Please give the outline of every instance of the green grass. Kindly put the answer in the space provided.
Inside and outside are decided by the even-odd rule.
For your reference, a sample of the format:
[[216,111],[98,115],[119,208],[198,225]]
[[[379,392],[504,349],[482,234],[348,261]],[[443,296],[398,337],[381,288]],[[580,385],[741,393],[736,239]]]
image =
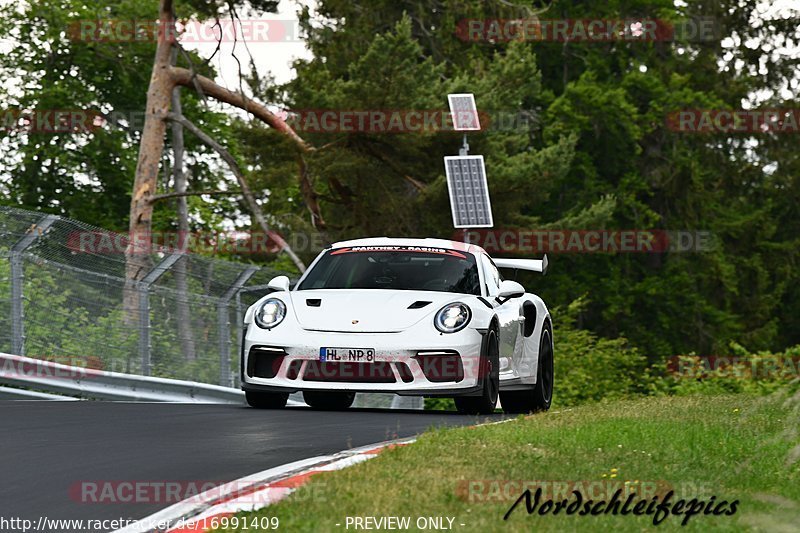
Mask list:
[[523,502],[505,522],[502,517],[522,490],[513,490],[510,499],[498,501],[498,492],[490,495],[491,502],[470,500],[467,482],[477,480],[622,482],[639,480],[639,486],[673,487],[677,497],[740,501],[734,516],[693,516],[685,528],[680,525],[682,517],[669,516],[656,529],[695,531],[796,531],[800,522],[800,461],[798,397],[786,393],[763,397],[740,395],[645,398],[565,409],[475,428],[434,429],[422,435],[415,444],[385,451],[379,457],[344,470],[317,475],[305,487],[282,502],[240,517],[278,516],[281,531],[356,531],[345,527],[347,516],[411,516],[413,522],[420,516],[454,516],[454,531],[629,531],[654,529],[652,516],[576,516],[527,514]]

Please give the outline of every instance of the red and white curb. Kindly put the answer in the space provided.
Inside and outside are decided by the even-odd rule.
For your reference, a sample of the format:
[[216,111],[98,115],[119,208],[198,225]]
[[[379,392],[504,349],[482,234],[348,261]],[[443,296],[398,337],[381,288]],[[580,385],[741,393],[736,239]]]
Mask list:
[[409,444],[415,441],[415,437],[374,444],[330,455],[305,459],[260,472],[225,484],[173,505],[113,533],[143,533],[158,532],[181,533],[203,533],[211,529],[212,520],[231,516],[241,511],[252,511],[266,507],[283,499],[318,473],[339,470],[375,457],[384,449]]

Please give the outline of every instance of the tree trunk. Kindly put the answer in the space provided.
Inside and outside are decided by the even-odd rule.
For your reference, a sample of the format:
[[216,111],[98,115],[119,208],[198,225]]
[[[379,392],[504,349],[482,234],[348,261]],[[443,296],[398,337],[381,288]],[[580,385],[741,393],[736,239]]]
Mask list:
[[[136,289],[137,283],[147,274],[151,267],[151,225],[153,206],[150,198],[156,191],[160,160],[163,152],[166,129],[165,115],[169,112],[171,95],[174,84],[170,74],[170,53],[172,46],[168,36],[171,32],[164,30],[159,33],[154,63],[147,95],[145,118],[136,170],[130,211],[129,232],[130,242],[126,250],[126,286],[123,305],[128,324],[136,324],[138,320],[139,297]],[[172,0],[161,0],[160,13],[160,27],[166,29],[172,27]]]
[[[195,345],[191,319],[187,278],[188,256],[185,256],[174,265],[174,274],[177,292],[177,298],[176,302],[179,340],[183,357],[187,361],[194,361],[196,357]],[[187,192],[187,177],[184,171],[184,156],[185,150],[183,130],[183,125],[173,121],[171,125],[173,154],[174,158],[173,169],[174,192],[181,194]],[[188,254],[187,245],[189,238],[188,203],[186,196],[177,196],[178,240],[181,252]],[[177,86],[172,89],[171,102],[174,113],[182,114],[182,109],[180,92],[181,88]],[[172,46],[171,64],[176,64],[178,50],[177,46]]]

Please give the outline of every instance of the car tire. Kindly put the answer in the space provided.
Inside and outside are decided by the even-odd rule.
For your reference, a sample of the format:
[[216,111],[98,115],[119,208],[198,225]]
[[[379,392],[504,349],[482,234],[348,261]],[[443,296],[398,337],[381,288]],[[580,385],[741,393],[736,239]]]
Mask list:
[[286,406],[289,394],[287,393],[276,393],[252,391],[245,391],[246,402],[252,407],[259,409],[280,409]]
[[353,404],[356,392],[333,392],[311,391],[303,391],[303,397],[306,404],[313,408],[321,410],[343,410],[348,408]]
[[483,378],[483,387],[480,396],[463,396],[454,398],[455,404],[459,413],[466,414],[492,414],[496,408],[499,391],[499,348],[496,331],[489,329],[484,345],[479,371]]
[[553,364],[553,348],[551,328],[549,322],[545,322],[541,337],[537,370],[537,383],[533,388],[521,391],[509,391],[500,393],[501,404],[504,412],[510,414],[538,412],[549,410],[552,399],[554,381]]

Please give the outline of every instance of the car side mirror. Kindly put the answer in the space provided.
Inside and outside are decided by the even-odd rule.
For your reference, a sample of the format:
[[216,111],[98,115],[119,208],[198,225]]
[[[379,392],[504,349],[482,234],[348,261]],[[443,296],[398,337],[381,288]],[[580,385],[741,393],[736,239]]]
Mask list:
[[286,276],[277,276],[268,282],[268,288],[277,291],[288,291],[290,287],[290,279]]
[[525,294],[525,290],[523,286],[519,283],[515,281],[509,280],[503,280],[500,285],[498,297],[504,299],[508,299],[520,297]]

